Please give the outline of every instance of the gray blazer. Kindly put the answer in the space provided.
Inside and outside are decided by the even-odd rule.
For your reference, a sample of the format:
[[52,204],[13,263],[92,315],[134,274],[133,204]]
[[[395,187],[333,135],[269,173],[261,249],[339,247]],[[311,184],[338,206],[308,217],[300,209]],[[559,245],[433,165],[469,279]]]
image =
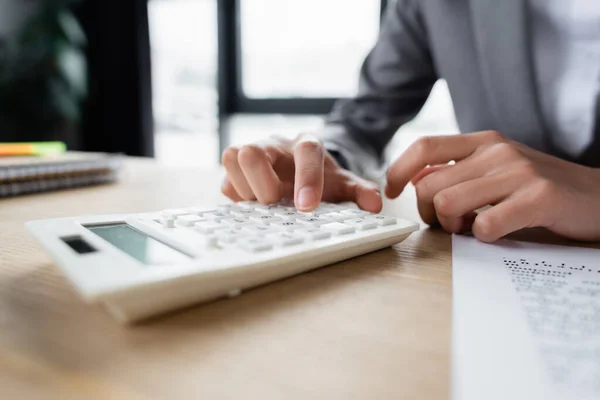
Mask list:
[[[378,41],[361,68],[359,92],[354,98],[338,102],[330,115],[321,136],[329,150],[347,167],[362,175],[381,167],[383,151],[401,125],[415,117],[425,102],[435,82],[441,78],[446,79],[453,102],[457,120],[461,133],[495,129],[508,137],[547,153],[569,160],[552,142],[541,112],[536,88],[532,55],[530,48],[527,0],[397,0],[386,12]],[[600,167],[600,100],[598,101],[594,143],[574,162],[596,167]]]

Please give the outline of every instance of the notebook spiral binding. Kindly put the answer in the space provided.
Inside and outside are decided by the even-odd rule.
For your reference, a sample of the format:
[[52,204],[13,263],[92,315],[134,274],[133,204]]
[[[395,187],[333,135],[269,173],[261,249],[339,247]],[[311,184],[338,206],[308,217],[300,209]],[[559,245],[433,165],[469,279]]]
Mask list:
[[70,154],[63,158],[59,157],[53,160],[28,158],[16,160],[13,164],[8,159],[0,160],[0,198],[8,197],[87,186],[111,183],[118,179],[119,172],[122,167],[122,155],[78,154]]

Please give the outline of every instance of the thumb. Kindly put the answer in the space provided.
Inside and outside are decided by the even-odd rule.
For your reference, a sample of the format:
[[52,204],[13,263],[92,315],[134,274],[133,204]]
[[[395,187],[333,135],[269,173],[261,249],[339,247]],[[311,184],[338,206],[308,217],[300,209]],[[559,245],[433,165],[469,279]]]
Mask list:
[[381,195],[378,187],[374,184],[366,182],[368,183],[360,183],[355,186],[355,201],[360,208],[368,212],[377,213],[381,212],[383,207],[383,203]]
[[[380,213],[383,207],[383,202],[378,185],[374,183],[355,176],[352,173],[352,176],[347,176],[343,183],[341,193],[330,196],[341,202],[346,201],[350,201],[354,202],[363,210],[374,213]],[[325,192],[328,192],[327,187]]]

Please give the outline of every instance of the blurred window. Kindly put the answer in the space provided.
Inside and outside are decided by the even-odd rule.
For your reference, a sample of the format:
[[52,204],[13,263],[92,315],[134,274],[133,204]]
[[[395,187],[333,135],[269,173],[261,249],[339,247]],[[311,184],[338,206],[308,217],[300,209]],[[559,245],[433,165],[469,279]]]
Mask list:
[[353,95],[357,88],[359,70],[364,59],[376,40],[379,29],[380,15],[380,0],[241,0],[241,19],[242,79],[244,93],[248,98],[325,97],[345,97]]
[[217,21],[216,0],[149,0],[149,16],[151,39],[153,79],[153,97],[156,128],[158,132],[215,132],[218,101],[217,86]]

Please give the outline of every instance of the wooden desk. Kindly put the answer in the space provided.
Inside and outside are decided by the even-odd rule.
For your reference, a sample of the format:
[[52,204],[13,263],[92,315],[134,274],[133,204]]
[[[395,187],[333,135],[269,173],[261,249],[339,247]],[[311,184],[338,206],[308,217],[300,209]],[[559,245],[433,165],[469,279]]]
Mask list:
[[[130,328],[119,326],[101,308],[84,304],[55,266],[22,227],[26,220],[98,213],[138,212],[224,201],[219,192],[221,173],[160,168],[151,161],[129,160],[124,181],[116,185],[30,196],[0,201],[0,399],[417,399],[447,399],[450,386],[451,283],[451,236],[437,230],[422,230],[398,246],[247,292],[238,298],[195,307]],[[386,206],[386,211],[418,221],[413,193],[408,191],[402,200]]]

